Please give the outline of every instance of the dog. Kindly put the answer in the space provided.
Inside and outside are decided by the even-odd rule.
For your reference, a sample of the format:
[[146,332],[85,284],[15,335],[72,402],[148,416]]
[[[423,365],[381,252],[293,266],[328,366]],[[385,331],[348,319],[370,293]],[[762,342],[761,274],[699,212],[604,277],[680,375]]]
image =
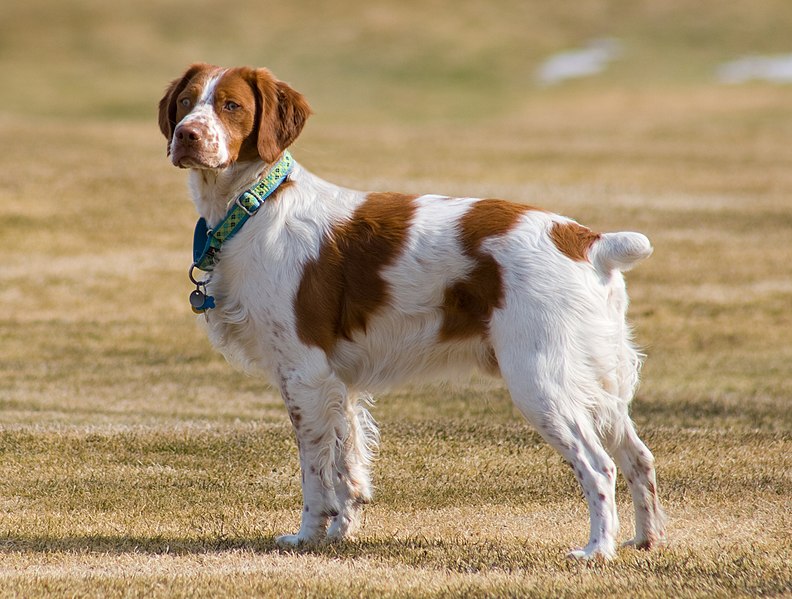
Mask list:
[[280,390],[296,436],[302,479],[303,506],[300,530],[275,539],[281,547],[351,538],[360,527],[362,506],[372,500],[370,468],[380,434],[367,408],[370,395],[407,380],[422,381],[457,375],[475,368],[486,374],[502,377],[516,406],[535,429],[571,465],[591,512],[588,544],[569,553],[573,558],[614,557],[618,524],[614,490],[618,465],[627,480],[635,510],[635,537],[628,543],[647,550],[665,542],[665,517],[658,500],[654,458],[637,434],[628,413],[643,357],[634,346],[625,316],[628,302],[623,273],[653,252],[648,238],[633,232],[597,233],[569,219],[531,206],[494,199],[358,192],[323,181],[294,160],[288,150],[312,112],[304,96],[263,68],[223,68],[199,62],[171,82],[159,104],[159,122],[173,165],[189,170],[189,190],[199,215],[190,277],[196,287],[190,298],[216,348],[244,370],[267,376]]

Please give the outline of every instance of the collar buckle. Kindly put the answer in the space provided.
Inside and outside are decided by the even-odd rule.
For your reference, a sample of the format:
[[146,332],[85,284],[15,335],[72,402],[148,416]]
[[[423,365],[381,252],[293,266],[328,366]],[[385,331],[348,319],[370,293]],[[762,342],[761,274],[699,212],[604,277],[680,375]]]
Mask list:
[[[243,210],[248,217],[252,217],[263,203],[260,198],[248,190],[236,198],[234,203],[241,209]],[[252,197],[255,203],[249,208],[242,203],[242,199],[249,195]]]

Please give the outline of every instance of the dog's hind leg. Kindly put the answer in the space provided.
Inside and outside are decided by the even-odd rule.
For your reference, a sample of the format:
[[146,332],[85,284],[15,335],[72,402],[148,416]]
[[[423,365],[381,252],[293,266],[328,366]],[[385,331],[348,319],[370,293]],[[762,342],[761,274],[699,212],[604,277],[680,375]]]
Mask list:
[[608,442],[609,449],[626,480],[631,494],[635,512],[635,537],[624,544],[641,549],[650,549],[666,542],[665,526],[666,518],[658,499],[653,455],[639,437],[630,418],[625,414],[623,420],[612,427]]
[[[605,430],[604,438],[606,446],[625,478],[631,494],[635,512],[635,537],[624,544],[643,549],[650,549],[665,542],[665,515],[658,500],[655,468],[653,455],[639,437],[627,410],[638,384],[638,374],[640,367],[640,356],[629,341],[625,339],[617,358],[618,367],[603,377],[604,388],[610,394],[621,398],[620,408],[617,415]],[[626,305],[626,295],[623,304]]]
[[545,440],[569,463],[581,487],[590,512],[590,536],[585,547],[569,552],[571,557],[586,559],[601,556],[609,559],[615,555],[618,520],[615,502],[616,466],[604,448],[599,437],[595,416],[599,409],[596,385],[582,386],[580,373],[575,371],[576,363],[566,352],[555,330],[538,325],[530,332],[517,329],[506,319],[497,318],[492,321],[492,335],[499,366],[514,403]]
[[616,466],[600,442],[592,419],[586,410],[569,410],[560,388],[552,390],[543,385],[529,384],[525,381],[516,381],[504,372],[514,403],[548,443],[561,454],[571,467],[582,489],[590,514],[590,533],[588,542],[585,547],[571,551],[570,557],[587,559],[600,555],[609,559],[615,555],[615,540],[619,525],[615,502]]

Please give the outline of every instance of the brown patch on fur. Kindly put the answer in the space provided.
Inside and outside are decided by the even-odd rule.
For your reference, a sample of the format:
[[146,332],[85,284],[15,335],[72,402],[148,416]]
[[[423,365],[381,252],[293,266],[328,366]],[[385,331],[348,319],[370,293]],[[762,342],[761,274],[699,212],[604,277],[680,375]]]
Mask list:
[[158,119],[160,130],[168,141],[169,146],[174,129],[185,113],[185,108],[178,104],[178,100],[190,85],[189,92],[193,101],[197,98],[209,75],[219,68],[205,63],[195,63],[190,66],[181,77],[173,80],[169,85],[159,103],[159,114]]
[[[283,151],[292,144],[301,131],[311,111],[306,99],[287,84],[277,79],[269,70],[262,68],[256,69],[241,67],[228,70],[219,81],[214,92],[214,109],[223,123],[228,135],[228,149],[232,161],[260,158],[269,164],[275,162]],[[232,102],[239,107],[232,110],[227,108],[227,102]]]
[[585,227],[574,222],[555,222],[550,231],[550,236],[559,251],[571,259],[577,261],[587,261],[589,251],[593,243],[600,238],[600,234],[596,233]]
[[492,310],[502,306],[504,292],[500,267],[491,255],[481,252],[481,245],[487,238],[505,234],[515,226],[522,215],[536,208],[495,199],[484,199],[476,202],[462,217],[458,226],[458,232],[463,254],[474,261],[474,267],[465,279],[455,282],[445,290],[442,308],[443,312],[443,321],[440,332],[440,341],[487,335]]
[[359,330],[365,332],[368,319],[389,300],[389,289],[381,274],[382,269],[392,264],[402,251],[415,209],[414,196],[392,193],[373,193],[357,208],[350,219],[336,226],[324,241],[317,259],[306,263],[294,302],[298,336],[303,343],[319,347],[329,355],[339,339],[351,339],[353,333]]
[[255,148],[255,152],[267,163],[275,162],[281,153],[290,146],[300,133],[312,111],[305,97],[286,83],[275,78],[269,70],[262,68],[244,70],[242,74],[254,91],[256,98],[256,127],[248,145],[249,151]]
[[[235,68],[226,72],[218,82],[214,90],[213,99],[213,109],[225,128],[227,148],[231,162],[257,158],[255,135],[256,122],[259,103],[250,80],[255,77],[253,70],[248,68]],[[253,151],[248,151],[251,146]]]

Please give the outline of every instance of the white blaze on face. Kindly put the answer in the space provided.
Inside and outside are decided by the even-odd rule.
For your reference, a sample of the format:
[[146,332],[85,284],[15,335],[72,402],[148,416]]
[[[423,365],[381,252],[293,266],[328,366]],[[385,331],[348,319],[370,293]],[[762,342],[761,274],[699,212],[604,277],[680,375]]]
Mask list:
[[[209,78],[200,95],[192,109],[180,122],[177,126],[192,126],[201,134],[200,155],[206,162],[206,166],[219,168],[227,165],[230,160],[226,130],[215,110],[214,96],[218,84],[227,70],[223,70]],[[173,138],[172,145],[178,142]]]

